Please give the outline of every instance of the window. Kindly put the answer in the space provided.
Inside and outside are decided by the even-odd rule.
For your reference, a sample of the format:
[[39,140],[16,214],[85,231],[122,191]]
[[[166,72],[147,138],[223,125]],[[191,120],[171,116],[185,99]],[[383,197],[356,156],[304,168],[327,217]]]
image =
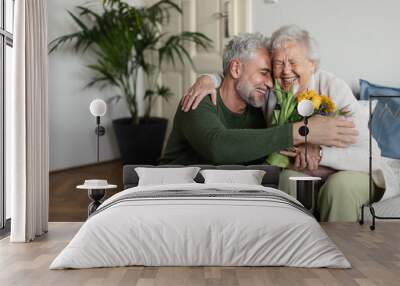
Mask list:
[[5,152],[4,148],[5,138],[5,124],[4,120],[5,116],[5,96],[11,92],[11,69],[13,64],[12,61],[13,36],[14,6],[14,0],[0,0],[0,228],[4,229],[6,222],[10,217],[10,194],[6,193],[4,181],[4,158]]

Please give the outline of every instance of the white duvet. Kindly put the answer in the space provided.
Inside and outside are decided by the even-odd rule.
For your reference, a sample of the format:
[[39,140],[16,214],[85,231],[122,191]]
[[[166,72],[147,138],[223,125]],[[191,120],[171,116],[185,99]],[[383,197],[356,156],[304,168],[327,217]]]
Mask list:
[[176,185],[137,187],[125,190],[106,200],[100,207],[104,209],[87,220],[72,240],[51,264],[49,269],[105,267],[136,265],[156,266],[269,266],[319,267],[350,268],[350,264],[313,217],[288,204],[272,200],[265,200],[256,198],[214,197],[157,198],[125,201],[113,204],[116,200],[133,192],[180,190],[203,191],[207,189],[222,191],[256,190],[269,191],[293,201],[295,200],[281,191],[260,186],[231,184],[180,184]]

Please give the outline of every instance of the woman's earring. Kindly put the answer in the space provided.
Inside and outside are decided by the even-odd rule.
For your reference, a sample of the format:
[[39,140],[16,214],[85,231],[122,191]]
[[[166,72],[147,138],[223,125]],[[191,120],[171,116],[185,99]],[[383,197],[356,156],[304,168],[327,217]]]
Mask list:
[[314,89],[315,91],[315,72],[313,72],[311,76],[309,85],[309,89]]

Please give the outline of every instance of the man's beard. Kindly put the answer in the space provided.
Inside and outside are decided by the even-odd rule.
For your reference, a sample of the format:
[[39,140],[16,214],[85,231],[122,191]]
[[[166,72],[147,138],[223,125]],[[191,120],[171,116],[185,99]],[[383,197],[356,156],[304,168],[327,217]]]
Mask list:
[[252,94],[257,92],[257,90],[245,82],[239,81],[236,86],[236,90],[239,96],[248,104],[254,107],[259,108],[265,105],[266,100],[265,97],[266,96],[264,93],[263,100],[256,100],[256,95]]

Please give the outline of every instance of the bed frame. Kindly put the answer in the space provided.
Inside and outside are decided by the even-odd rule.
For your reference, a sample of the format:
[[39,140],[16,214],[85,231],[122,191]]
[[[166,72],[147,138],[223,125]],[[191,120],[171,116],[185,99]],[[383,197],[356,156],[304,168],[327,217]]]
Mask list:
[[[262,185],[268,187],[278,188],[280,171],[281,169],[275,166],[265,165],[251,165],[247,166],[241,165],[221,165],[217,166],[213,165],[189,165],[199,167],[202,169],[209,169],[232,170],[262,170],[266,172],[264,176],[262,181]],[[134,187],[138,185],[139,178],[135,170],[136,167],[160,167],[164,168],[179,167],[186,167],[183,165],[162,165],[158,166],[148,165],[124,165],[123,170],[123,181],[124,189]],[[195,181],[199,183],[204,183],[204,179],[200,173],[196,176]]]

